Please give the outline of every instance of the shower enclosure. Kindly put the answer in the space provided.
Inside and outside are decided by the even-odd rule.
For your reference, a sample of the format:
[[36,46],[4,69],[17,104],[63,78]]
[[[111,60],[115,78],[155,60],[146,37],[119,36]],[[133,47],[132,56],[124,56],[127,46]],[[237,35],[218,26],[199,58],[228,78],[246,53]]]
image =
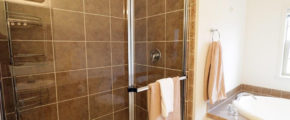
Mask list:
[[[128,88],[133,89],[145,86],[163,77],[187,76],[192,78],[193,70],[187,67],[193,64],[191,60],[193,56],[192,48],[186,46],[193,45],[187,28],[189,12],[194,10],[190,7],[191,2],[186,0],[63,0],[0,0],[0,50],[1,106],[1,120],[148,120],[146,92],[128,92]],[[193,79],[189,79],[182,82],[182,101],[183,119],[190,119],[190,114],[192,103],[192,95],[185,97],[185,93],[192,94]]]

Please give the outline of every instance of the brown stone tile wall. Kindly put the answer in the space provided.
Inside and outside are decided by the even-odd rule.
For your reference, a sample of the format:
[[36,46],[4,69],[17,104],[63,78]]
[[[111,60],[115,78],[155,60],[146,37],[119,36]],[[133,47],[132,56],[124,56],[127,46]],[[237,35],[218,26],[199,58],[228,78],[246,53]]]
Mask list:
[[[50,120],[64,120],[69,119],[74,120],[85,120],[89,119],[102,120],[128,120],[128,94],[126,89],[128,85],[127,34],[127,23],[125,9],[126,0],[75,0],[72,2],[68,0],[50,0],[50,6],[41,7],[14,3],[8,3],[8,14],[10,19],[26,19],[34,21],[26,24],[17,25],[17,22],[10,23],[11,43],[11,54],[13,61],[9,59],[9,50],[7,38],[2,36],[0,42],[1,79],[3,86],[3,90],[5,106],[5,111],[7,119],[12,120],[16,119],[16,105],[19,118],[26,120],[37,120],[41,119]],[[184,8],[182,0],[137,0],[135,3],[136,29],[135,34],[136,38],[135,57],[136,59],[135,68],[136,86],[143,86],[155,81],[160,78],[180,76],[182,71],[183,17]],[[188,77],[186,89],[187,89],[186,108],[187,119],[192,119],[194,65],[195,25],[195,0],[190,0],[190,18],[189,25],[190,29],[188,39],[187,69]],[[147,112],[146,92],[136,94],[136,99],[135,114],[138,119],[148,119]],[[156,63],[151,63],[150,52],[157,47],[162,53],[161,60]],[[14,95],[14,86],[14,82],[16,87],[16,95]],[[17,104],[13,101],[17,99]],[[40,0],[32,0],[38,2]]]
[[[126,2],[125,0],[49,0],[49,6],[36,6],[7,2],[7,11],[10,20],[16,20],[10,22],[11,44],[11,55],[14,62],[10,63],[9,54],[8,41],[6,37],[1,35],[0,45],[1,79],[4,88],[3,89],[6,117],[10,120],[15,120],[16,116],[14,88],[13,82],[15,82],[16,89],[17,109],[20,120],[87,120],[91,119],[102,120],[128,120],[128,93],[126,89],[128,85],[127,30],[127,22],[124,11]],[[19,26],[16,21],[20,19],[33,21],[25,23],[21,22]]]
[[[182,72],[183,28],[184,0],[139,0],[135,2],[135,18],[136,16],[135,25],[135,69],[136,73],[135,75],[136,79],[135,83],[137,87],[145,86],[150,83],[154,82],[159,79],[166,77],[170,77],[181,76]],[[186,103],[187,119],[192,119],[193,89],[193,76],[194,70],[193,66],[194,52],[194,37],[188,37],[188,42],[187,57],[188,61],[187,66],[187,72],[189,77],[187,81],[187,96]],[[135,114],[140,120],[144,120],[148,119],[147,112],[147,98],[146,92],[136,93],[136,109]],[[189,11],[190,11],[190,19],[189,23],[190,29],[190,36],[194,36],[194,26],[195,12],[193,11],[195,7],[193,1],[190,0],[191,3]],[[157,49],[155,48],[159,49],[162,55],[161,59],[157,63],[152,63],[150,54],[152,50]],[[143,116],[145,117],[138,117]]]

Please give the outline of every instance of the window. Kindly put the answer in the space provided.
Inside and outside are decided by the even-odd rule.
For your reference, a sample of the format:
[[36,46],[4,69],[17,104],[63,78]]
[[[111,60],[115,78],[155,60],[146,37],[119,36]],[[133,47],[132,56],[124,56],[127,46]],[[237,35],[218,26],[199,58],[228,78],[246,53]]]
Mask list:
[[282,75],[289,76],[290,76],[290,15],[289,13],[286,19],[286,24],[285,31],[286,29],[285,34],[286,32],[285,40],[284,55],[283,60]]

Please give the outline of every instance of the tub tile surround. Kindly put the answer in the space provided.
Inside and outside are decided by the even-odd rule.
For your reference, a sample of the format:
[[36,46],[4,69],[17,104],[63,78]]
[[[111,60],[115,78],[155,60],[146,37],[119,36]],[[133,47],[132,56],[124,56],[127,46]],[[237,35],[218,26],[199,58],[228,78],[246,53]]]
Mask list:
[[[290,92],[273,89],[266,88],[249,85],[243,84],[235,88],[227,93],[228,98],[224,100],[218,102],[214,104],[210,104],[209,101],[207,105],[208,113],[208,117],[219,120],[228,119],[234,119],[233,116],[229,115],[228,111],[227,110],[227,105],[231,103],[232,100],[234,100],[235,96],[240,93],[242,92],[246,92],[251,93],[257,95],[273,97],[277,97],[281,98],[290,99]],[[239,119],[244,120],[248,120],[242,116],[239,116]]]
[[[229,114],[227,108],[228,104],[230,104],[233,99],[234,99],[237,94],[241,92],[243,88],[241,84],[240,86],[237,87],[227,93],[225,94],[227,94],[227,98],[225,100],[219,101],[214,104],[210,104],[208,100],[207,104],[208,102],[207,106],[208,114],[207,112],[207,117],[211,118],[215,120],[234,120],[235,118],[235,117]],[[238,116],[238,119],[241,120],[248,120],[242,116]]]
[[[85,120],[91,119],[96,120],[128,120],[129,117],[127,84],[128,86],[127,34],[127,22],[125,12],[125,0],[75,0],[75,2],[68,2],[68,0],[51,0],[51,8],[31,6],[14,3],[8,3],[8,14],[17,13],[35,17],[40,20],[40,24],[25,28],[11,27],[12,49],[13,52],[12,57],[14,61],[13,65],[10,64],[8,41],[0,40],[0,46],[1,54],[0,58],[1,66],[1,80],[4,86],[3,90],[6,116],[8,120],[15,120],[15,106],[14,97],[17,96],[18,101],[33,97],[37,98],[23,103],[19,113],[22,120],[37,120],[41,119],[50,120],[64,120],[68,119]],[[182,72],[182,64],[183,0],[137,0],[135,9],[136,21],[136,45],[135,56],[136,58],[135,69],[136,86],[143,86],[160,78],[180,76]],[[193,90],[194,64],[195,8],[195,0],[190,0],[190,19],[189,24],[190,28],[188,41],[187,70],[188,76],[186,106],[186,119],[191,120],[193,116]],[[136,94],[135,114],[138,118],[148,120],[147,109],[146,92]],[[160,61],[156,63],[150,63],[150,51],[157,48],[162,52],[162,57]],[[17,87],[22,88],[16,91],[17,95],[13,94],[13,78],[15,78]],[[27,88],[27,86],[33,86],[33,88]]]
[[286,91],[279,90],[266,88],[260,87],[249,85],[242,85],[243,91],[244,91],[255,94],[265,96],[279,97],[281,98],[290,99],[290,92]]
[[[208,112],[207,115],[208,117],[213,119],[216,120],[235,120],[235,117],[228,113],[228,108],[227,110],[228,104],[230,104],[234,97],[233,97],[231,98],[230,99],[223,102],[224,103],[219,104],[219,106]],[[238,120],[248,120],[248,119],[240,115],[236,118],[238,118]]]

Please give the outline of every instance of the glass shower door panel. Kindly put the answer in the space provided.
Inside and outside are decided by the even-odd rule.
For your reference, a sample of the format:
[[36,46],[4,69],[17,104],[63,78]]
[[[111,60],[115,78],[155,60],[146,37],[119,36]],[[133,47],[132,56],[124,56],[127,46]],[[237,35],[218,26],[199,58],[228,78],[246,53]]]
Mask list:
[[[10,38],[10,47],[8,47],[8,41],[6,41],[6,48],[9,66],[4,69],[8,73],[3,81],[4,87],[5,109],[6,115],[9,120],[14,120],[18,118],[20,120],[83,120],[95,119],[118,120],[128,120],[128,94],[127,90],[128,82],[128,60],[127,53],[128,49],[127,40],[127,19],[124,12],[125,6],[125,0],[107,0],[103,1],[87,0],[77,0],[73,2],[66,0],[17,0],[13,1],[7,1],[6,4],[8,18],[6,22],[9,26]],[[9,60],[9,51],[11,56]]]
[[[171,77],[182,76],[182,68],[183,46],[183,36],[184,4],[184,0],[136,0],[134,9],[135,15],[135,86],[140,87],[145,86],[159,79],[167,77]],[[148,120],[147,101],[147,91],[142,92],[136,93],[135,114],[135,120]]]

